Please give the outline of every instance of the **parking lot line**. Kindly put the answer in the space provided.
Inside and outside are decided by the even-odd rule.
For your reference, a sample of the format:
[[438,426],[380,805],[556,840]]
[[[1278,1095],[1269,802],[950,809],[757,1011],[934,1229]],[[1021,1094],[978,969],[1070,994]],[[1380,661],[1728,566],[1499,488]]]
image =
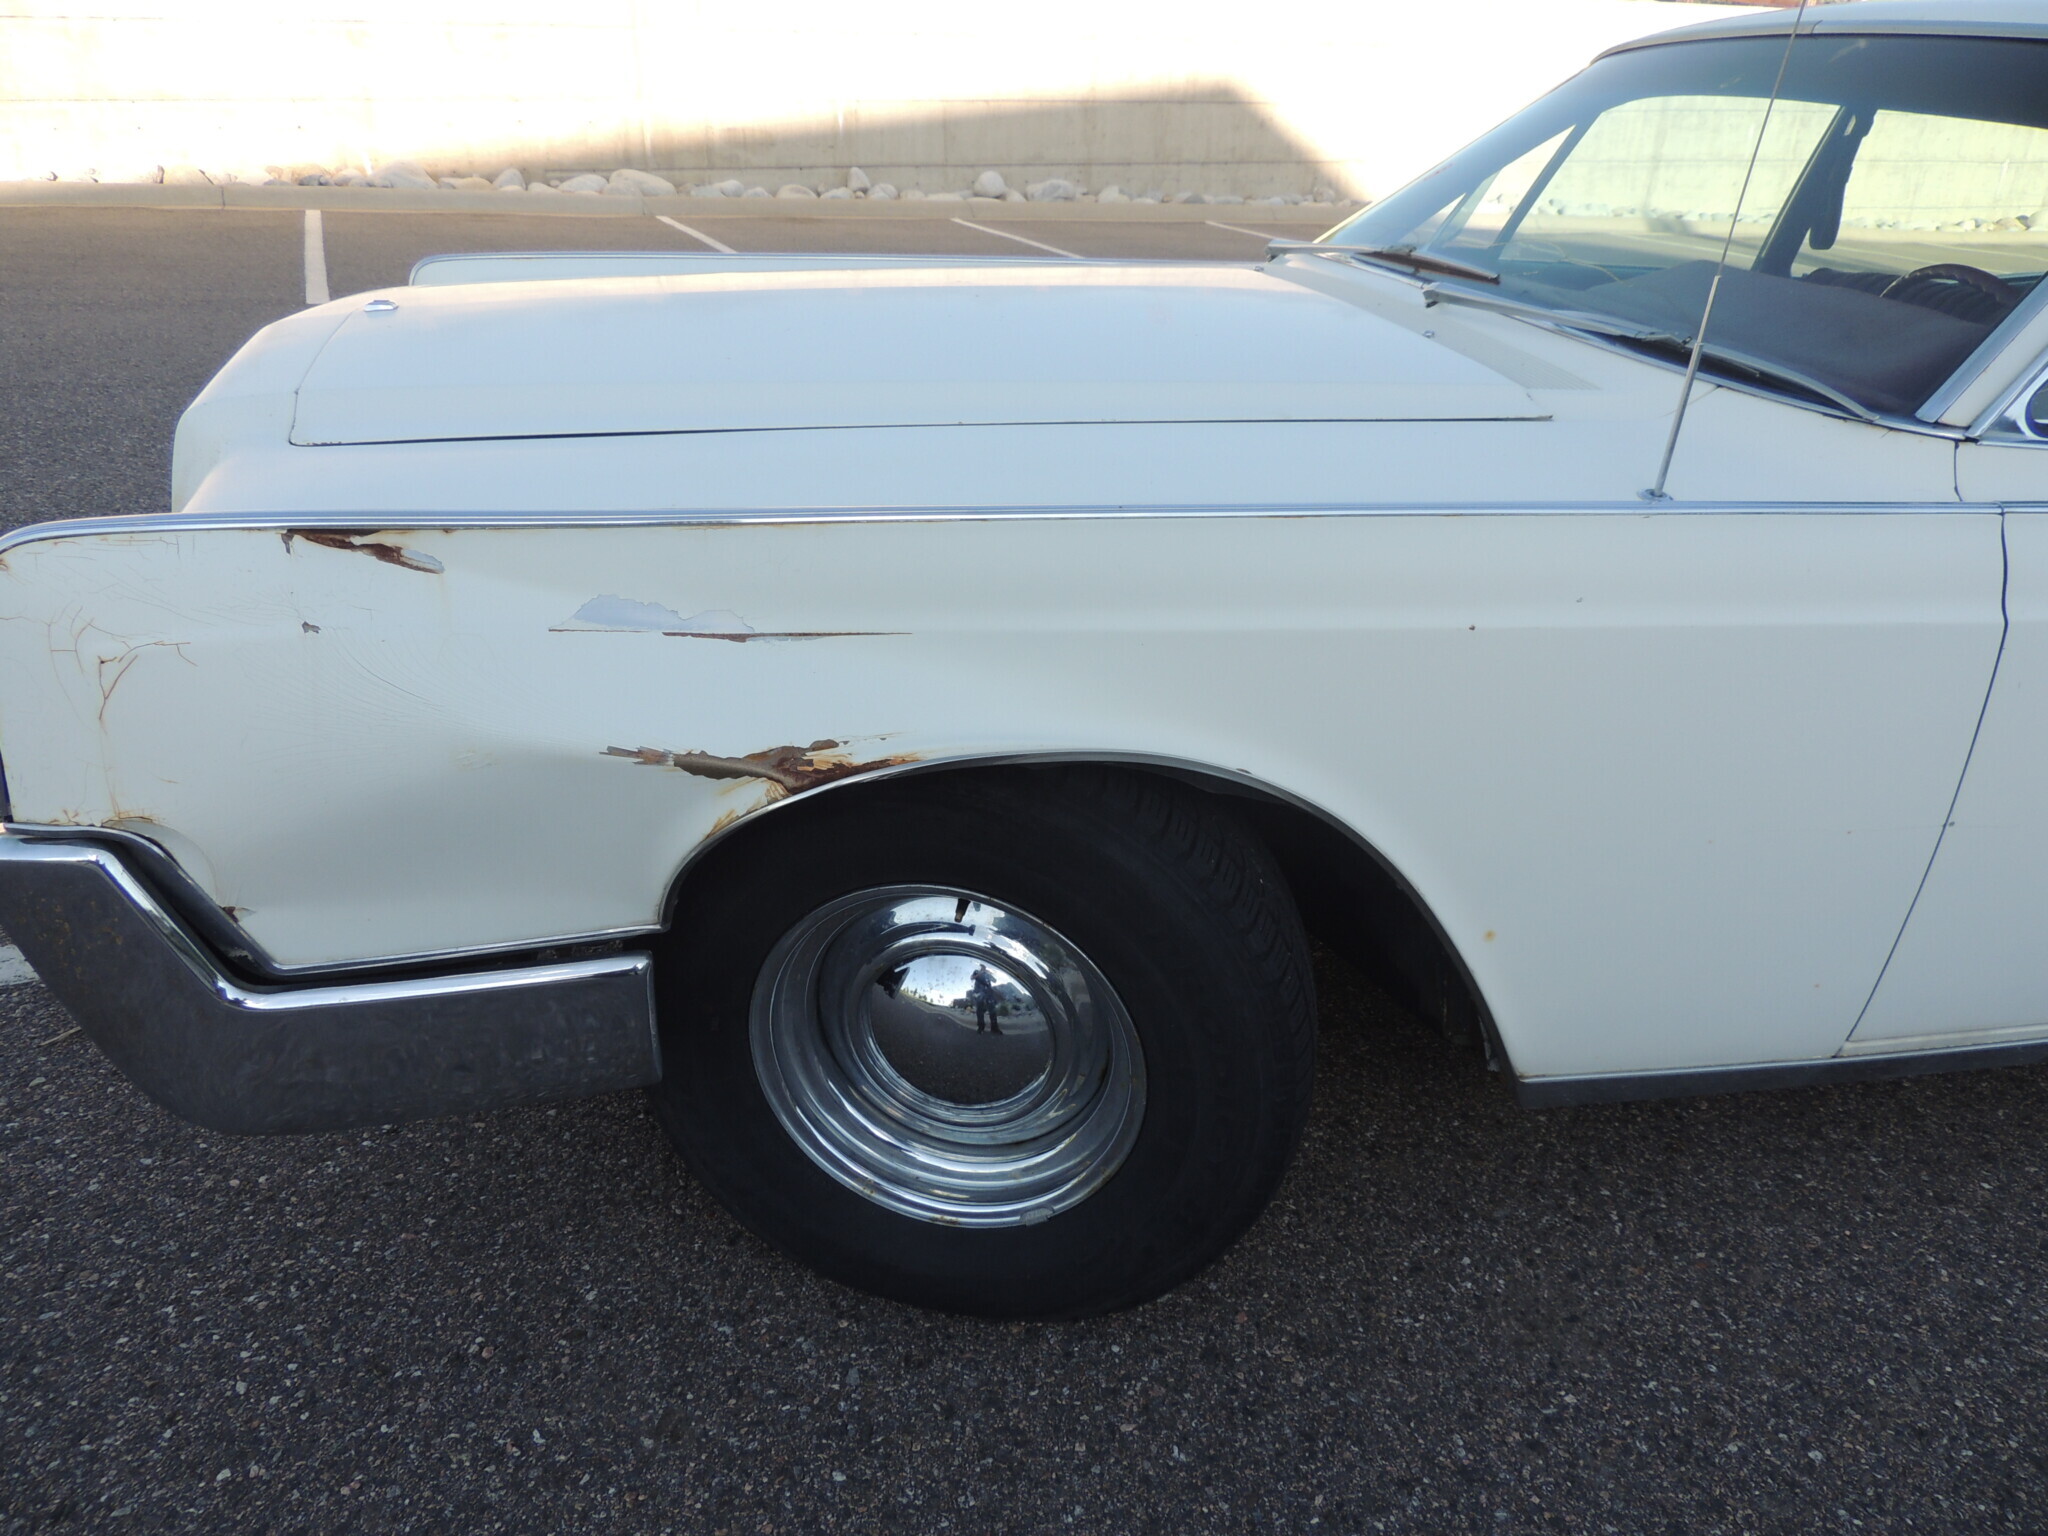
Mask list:
[[718,252],[730,254],[734,253],[734,249],[694,228],[666,215],[655,215],[659,221],[685,234]]
[[954,217],[952,222],[973,230],[1011,240],[1049,252],[1055,255],[1072,259],[1082,259],[1079,254],[1002,230],[960,218]]
[[1204,220],[1205,225],[1228,231],[1252,236],[1264,241],[1270,241],[1278,236],[1274,230],[1259,230],[1225,223],[1213,220]]
[[0,945],[0,988],[11,987],[31,983],[37,980],[36,973],[23,956],[19,949],[12,945]]
[[305,303],[310,306],[329,302],[330,296],[324,242],[324,234],[321,211],[309,208],[304,214],[304,247]]

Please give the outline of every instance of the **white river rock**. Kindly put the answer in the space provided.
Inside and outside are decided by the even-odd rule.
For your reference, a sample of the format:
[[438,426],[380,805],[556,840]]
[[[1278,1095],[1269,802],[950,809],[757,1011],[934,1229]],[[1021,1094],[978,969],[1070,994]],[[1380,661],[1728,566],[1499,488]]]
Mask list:
[[604,190],[615,195],[668,196],[676,192],[676,186],[667,179],[643,170],[632,168],[619,168],[612,173]]

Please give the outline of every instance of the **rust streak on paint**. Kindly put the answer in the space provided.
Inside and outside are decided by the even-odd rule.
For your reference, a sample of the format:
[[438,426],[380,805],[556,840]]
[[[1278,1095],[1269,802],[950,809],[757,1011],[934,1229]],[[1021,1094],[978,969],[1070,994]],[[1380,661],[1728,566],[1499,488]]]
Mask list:
[[364,553],[381,562],[405,569],[439,575],[445,568],[435,557],[373,538],[371,530],[319,529],[282,529],[280,536],[288,551],[295,539],[332,549]]
[[677,752],[649,747],[631,748],[607,747],[602,755],[624,758],[644,766],[672,768],[698,777],[715,780],[761,779],[785,794],[798,792],[866,772],[917,762],[914,753],[857,762],[836,751],[842,744],[830,739],[812,742],[808,747],[780,746],[737,757],[724,756],[696,751]]
[[[101,701],[97,715],[98,723],[104,727],[106,712],[116,689],[145,650],[156,648],[170,648],[189,665],[195,665],[183,648],[192,642],[151,641],[132,645],[115,657],[99,657],[97,673],[101,694]],[[112,676],[108,677],[108,667],[114,668]]]

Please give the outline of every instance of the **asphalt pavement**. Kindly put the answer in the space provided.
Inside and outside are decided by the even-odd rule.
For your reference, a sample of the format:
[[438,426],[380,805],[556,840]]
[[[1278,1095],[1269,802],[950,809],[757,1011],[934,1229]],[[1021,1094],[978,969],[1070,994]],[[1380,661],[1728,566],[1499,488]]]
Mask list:
[[[129,1087],[37,984],[0,989],[0,1531],[1049,1532],[1613,1533],[2038,1532],[2048,1528],[2048,1456],[2040,1433],[2048,1368],[2048,1069],[1533,1114],[1336,959],[1324,955],[1317,1099],[1300,1158],[1270,1212],[1217,1268],[1148,1308],[1083,1324],[1010,1327],[919,1313],[837,1288],[786,1262],[734,1225],[679,1169],[638,1095],[338,1136],[235,1141],[172,1120]],[[303,216],[291,211],[0,208],[0,523],[162,508],[175,412],[252,329],[303,302]],[[324,236],[334,293],[399,282],[416,256],[444,249],[689,247],[657,220],[327,213]],[[686,222],[728,245],[957,250],[983,234],[947,220],[839,222],[732,216]],[[1014,232],[1082,254],[1251,256],[1257,239],[1209,226],[1036,220]]]

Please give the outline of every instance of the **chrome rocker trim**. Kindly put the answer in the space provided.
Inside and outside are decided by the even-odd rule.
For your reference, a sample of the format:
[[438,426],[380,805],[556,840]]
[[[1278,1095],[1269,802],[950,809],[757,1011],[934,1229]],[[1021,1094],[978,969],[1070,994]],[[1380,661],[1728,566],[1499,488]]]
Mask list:
[[2048,1061],[2048,1041],[2038,1040],[1896,1053],[1836,1057],[1813,1061],[1632,1073],[1516,1078],[1513,1084],[1514,1099],[1522,1109],[1543,1109],[1700,1096],[1739,1091],[1761,1091],[1880,1081],[1985,1068],[2026,1066]]
[[247,988],[228,977],[203,944],[104,845],[0,836],[0,925],[77,1022],[139,1089],[174,1114],[216,1131],[241,1134],[329,1131],[609,1092],[654,1083],[661,1076],[648,955],[633,954],[459,975],[268,989]]

